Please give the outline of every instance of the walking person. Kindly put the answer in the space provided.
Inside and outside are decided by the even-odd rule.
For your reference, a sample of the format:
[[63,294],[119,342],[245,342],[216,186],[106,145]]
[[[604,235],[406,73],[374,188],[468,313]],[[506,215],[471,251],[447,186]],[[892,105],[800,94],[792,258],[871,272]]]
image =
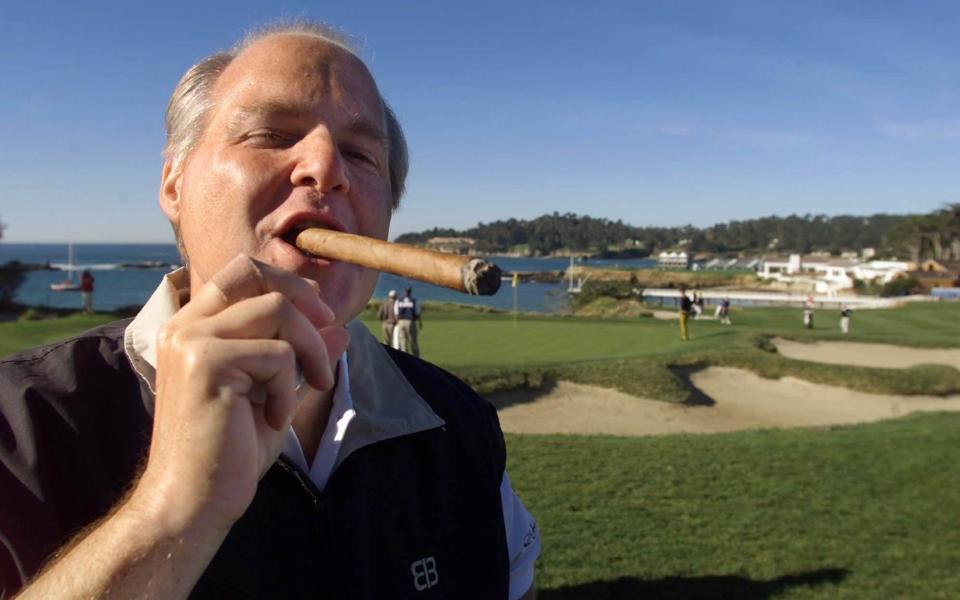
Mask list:
[[421,311],[416,299],[412,297],[412,288],[407,287],[405,291],[405,296],[395,303],[395,313],[397,318],[396,329],[397,349],[419,357],[420,351],[417,336],[417,324],[422,329]]
[[83,302],[83,309],[86,314],[92,314],[93,310],[93,295],[95,278],[92,275],[89,270],[83,270],[80,281],[80,289]]
[[689,341],[688,326],[688,321],[693,305],[690,298],[687,296],[685,288],[681,287],[680,290],[680,307],[679,314],[681,339],[685,341]]
[[693,303],[693,307],[695,314],[695,318],[698,319],[704,314],[704,300],[703,295],[695,292],[694,297]]
[[803,320],[804,327],[808,329],[813,329],[813,317],[815,304],[813,296],[809,295],[804,303]]
[[395,306],[397,294],[395,290],[390,290],[387,298],[383,300],[378,311],[378,318],[381,323],[381,329],[385,345],[393,346],[394,332],[396,321]]
[[846,304],[841,304],[841,314],[840,325],[842,333],[846,335],[849,333],[851,310]]
[[727,325],[731,325],[732,323],[729,316],[730,310],[730,299],[725,297],[721,302],[719,309],[719,313],[721,324]]

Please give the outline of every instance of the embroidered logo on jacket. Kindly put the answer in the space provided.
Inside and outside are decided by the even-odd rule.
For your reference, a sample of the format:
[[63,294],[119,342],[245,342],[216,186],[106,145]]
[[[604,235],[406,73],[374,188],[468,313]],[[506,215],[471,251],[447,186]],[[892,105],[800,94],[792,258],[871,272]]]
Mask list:
[[415,561],[411,565],[411,572],[413,576],[414,586],[417,591],[423,591],[437,585],[439,578],[436,566],[436,562],[434,556],[431,556]]

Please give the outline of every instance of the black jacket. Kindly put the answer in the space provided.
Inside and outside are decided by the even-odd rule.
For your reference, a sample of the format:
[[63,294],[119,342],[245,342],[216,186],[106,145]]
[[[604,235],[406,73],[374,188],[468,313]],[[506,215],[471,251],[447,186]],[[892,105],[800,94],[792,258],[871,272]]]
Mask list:
[[[499,489],[505,463],[505,450],[495,410],[455,377],[421,360],[387,349],[394,364],[445,425],[355,448],[337,465],[323,493],[317,490],[306,476],[282,456],[262,478],[252,505],[235,525],[194,590],[193,597],[212,598],[507,598],[509,567]],[[8,598],[39,570],[47,557],[82,528],[104,516],[132,484],[149,446],[153,395],[132,369],[122,347],[125,321],[106,325],[64,342],[16,354],[0,362],[0,598]]]

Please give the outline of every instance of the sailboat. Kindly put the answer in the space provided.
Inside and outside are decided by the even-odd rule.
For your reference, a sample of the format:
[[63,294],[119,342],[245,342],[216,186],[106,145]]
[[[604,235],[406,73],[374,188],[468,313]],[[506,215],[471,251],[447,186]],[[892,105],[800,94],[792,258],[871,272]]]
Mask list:
[[66,280],[56,283],[50,284],[49,289],[52,291],[62,292],[79,291],[81,286],[79,282],[74,282],[72,278],[73,271],[75,270],[74,263],[74,255],[73,244],[71,243],[68,247],[68,263],[67,267],[68,277]]

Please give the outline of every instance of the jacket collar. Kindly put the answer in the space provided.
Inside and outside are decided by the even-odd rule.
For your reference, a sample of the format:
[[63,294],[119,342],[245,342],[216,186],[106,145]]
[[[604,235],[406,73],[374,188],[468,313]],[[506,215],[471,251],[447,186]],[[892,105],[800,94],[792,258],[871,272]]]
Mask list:
[[[416,391],[384,348],[363,323],[355,319],[346,325],[351,339],[344,356],[349,362],[348,377],[349,391],[356,415],[349,425],[338,454],[337,466],[356,450],[370,444],[443,426],[445,423]],[[156,367],[156,339],[160,329],[188,300],[189,275],[185,268],[181,268],[165,276],[147,303],[127,327],[124,334],[124,350],[134,369],[151,391],[155,393]],[[146,408],[152,414],[152,404]]]

